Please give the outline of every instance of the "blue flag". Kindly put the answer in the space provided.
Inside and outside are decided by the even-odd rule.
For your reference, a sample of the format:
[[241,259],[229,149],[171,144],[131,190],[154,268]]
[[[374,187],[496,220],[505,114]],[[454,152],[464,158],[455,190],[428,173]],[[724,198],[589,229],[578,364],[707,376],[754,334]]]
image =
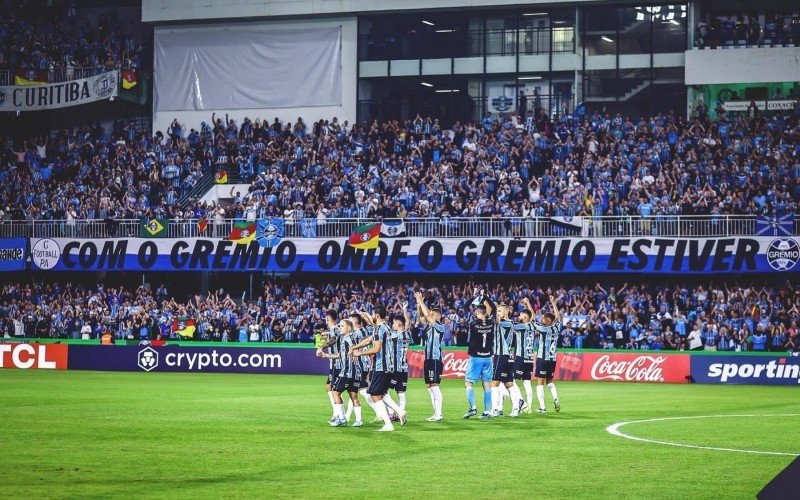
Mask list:
[[285,221],[281,218],[272,218],[268,219],[261,219],[257,221],[257,229],[256,240],[260,246],[267,248],[271,248],[277,245],[285,235]]
[[788,214],[780,217],[760,216],[757,217],[755,225],[755,234],[758,236],[790,236],[793,234],[794,218],[794,214]]
[[301,231],[302,237],[307,238],[316,238],[317,228],[317,222],[316,218],[304,218],[300,220],[301,224]]

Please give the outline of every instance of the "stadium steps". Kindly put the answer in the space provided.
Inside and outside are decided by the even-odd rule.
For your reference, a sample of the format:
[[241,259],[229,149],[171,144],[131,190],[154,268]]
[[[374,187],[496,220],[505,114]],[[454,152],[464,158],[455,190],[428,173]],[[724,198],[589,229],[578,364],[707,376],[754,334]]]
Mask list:
[[[178,199],[178,205],[183,209],[194,204],[203,198],[215,185],[215,176],[210,173],[205,173],[204,177],[185,195]],[[250,184],[254,176],[242,176],[235,172],[229,172],[227,186],[238,184]]]

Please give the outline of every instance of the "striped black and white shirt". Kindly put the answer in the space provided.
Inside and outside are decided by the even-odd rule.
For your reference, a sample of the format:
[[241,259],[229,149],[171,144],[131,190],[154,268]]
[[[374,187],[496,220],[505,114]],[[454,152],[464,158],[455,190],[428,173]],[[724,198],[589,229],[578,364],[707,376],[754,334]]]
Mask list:
[[534,328],[538,334],[539,340],[539,345],[537,355],[539,360],[550,361],[556,361],[558,345],[558,340],[562,329],[562,325],[558,323],[554,323],[550,326],[546,326],[540,323],[535,323]]
[[511,347],[513,340],[513,323],[509,320],[503,320],[497,324],[496,331],[494,338],[494,343],[493,354],[498,355],[507,356],[511,354]]
[[394,332],[392,345],[394,352],[394,356],[396,361],[395,366],[395,372],[404,373],[408,373],[408,351],[412,338],[410,330],[406,330],[402,332]]
[[440,323],[437,322],[426,326],[425,349],[425,360],[435,360],[439,361],[442,360],[442,343],[444,332],[444,326]]
[[394,352],[392,344],[392,333],[388,324],[384,322],[375,328],[373,336],[373,340],[377,342],[381,342],[381,347],[375,355],[374,364],[374,372],[393,372],[395,367],[395,361]]
[[532,362],[534,355],[534,339],[536,336],[534,332],[532,323],[515,323],[513,333],[512,352],[514,352],[515,356],[523,358],[525,362]]
[[[353,338],[353,344],[357,344],[361,342],[370,336],[369,329],[368,331],[367,327],[362,326],[351,334]],[[365,373],[369,372],[371,368],[371,356],[362,356],[360,357],[362,368],[362,372]]]
[[[337,326],[329,329],[329,342],[332,341],[332,343],[329,348],[329,353],[339,356],[339,351],[338,342],[340,334],[340,330]],[[339,357],[334,359],[330,359],[330,369],[341,370],[341,361]]]
[[340,335],[337,340],[339,355],[338,361],[340,362],[340,367],[339,376],[351,379],[360,380],[362,377],[362,366],[359,360],[349,354],[350,349],[356,344],[355,339],[352,335]]

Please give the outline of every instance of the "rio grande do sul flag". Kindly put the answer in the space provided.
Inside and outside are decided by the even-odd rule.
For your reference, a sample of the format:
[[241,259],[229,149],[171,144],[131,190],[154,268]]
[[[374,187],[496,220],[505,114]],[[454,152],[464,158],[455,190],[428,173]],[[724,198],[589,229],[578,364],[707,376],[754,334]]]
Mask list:
[[249,244],[256,238],[256,221],[240,221],[235,223],[229,236],[228,235],[228,240],[232,241],[237,244]]
[[377,248],[379,243],[379,238],[381,230],[381,223],[373,223],[369,224],[366,224],[356,227],[354,231],[349,238],[348,245],[358,249],[364,249],[368,250]]

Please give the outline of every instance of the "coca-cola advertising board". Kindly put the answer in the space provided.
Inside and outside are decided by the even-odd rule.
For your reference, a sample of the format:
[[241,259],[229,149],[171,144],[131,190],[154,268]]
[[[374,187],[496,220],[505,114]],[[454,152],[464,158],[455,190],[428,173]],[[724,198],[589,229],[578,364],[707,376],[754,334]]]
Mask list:
[[691,368],[690,355],[686,354],[621,353],[575,352],[563,352],[558,354],[557,374],[557,380],[636,382],[677,383],[686,383]]
[[[592,381],[645,382],[670,383],[686,383],[690,370],[690,356],[685,354],[619,353],[577,352],[560,352],[558,356],[556,380]],[[443,351],[443,378],[464,378],[468,359],[467,351]],[[409,376],[414,377],[423,377],[424,352],[419,351],[409,351]]]

